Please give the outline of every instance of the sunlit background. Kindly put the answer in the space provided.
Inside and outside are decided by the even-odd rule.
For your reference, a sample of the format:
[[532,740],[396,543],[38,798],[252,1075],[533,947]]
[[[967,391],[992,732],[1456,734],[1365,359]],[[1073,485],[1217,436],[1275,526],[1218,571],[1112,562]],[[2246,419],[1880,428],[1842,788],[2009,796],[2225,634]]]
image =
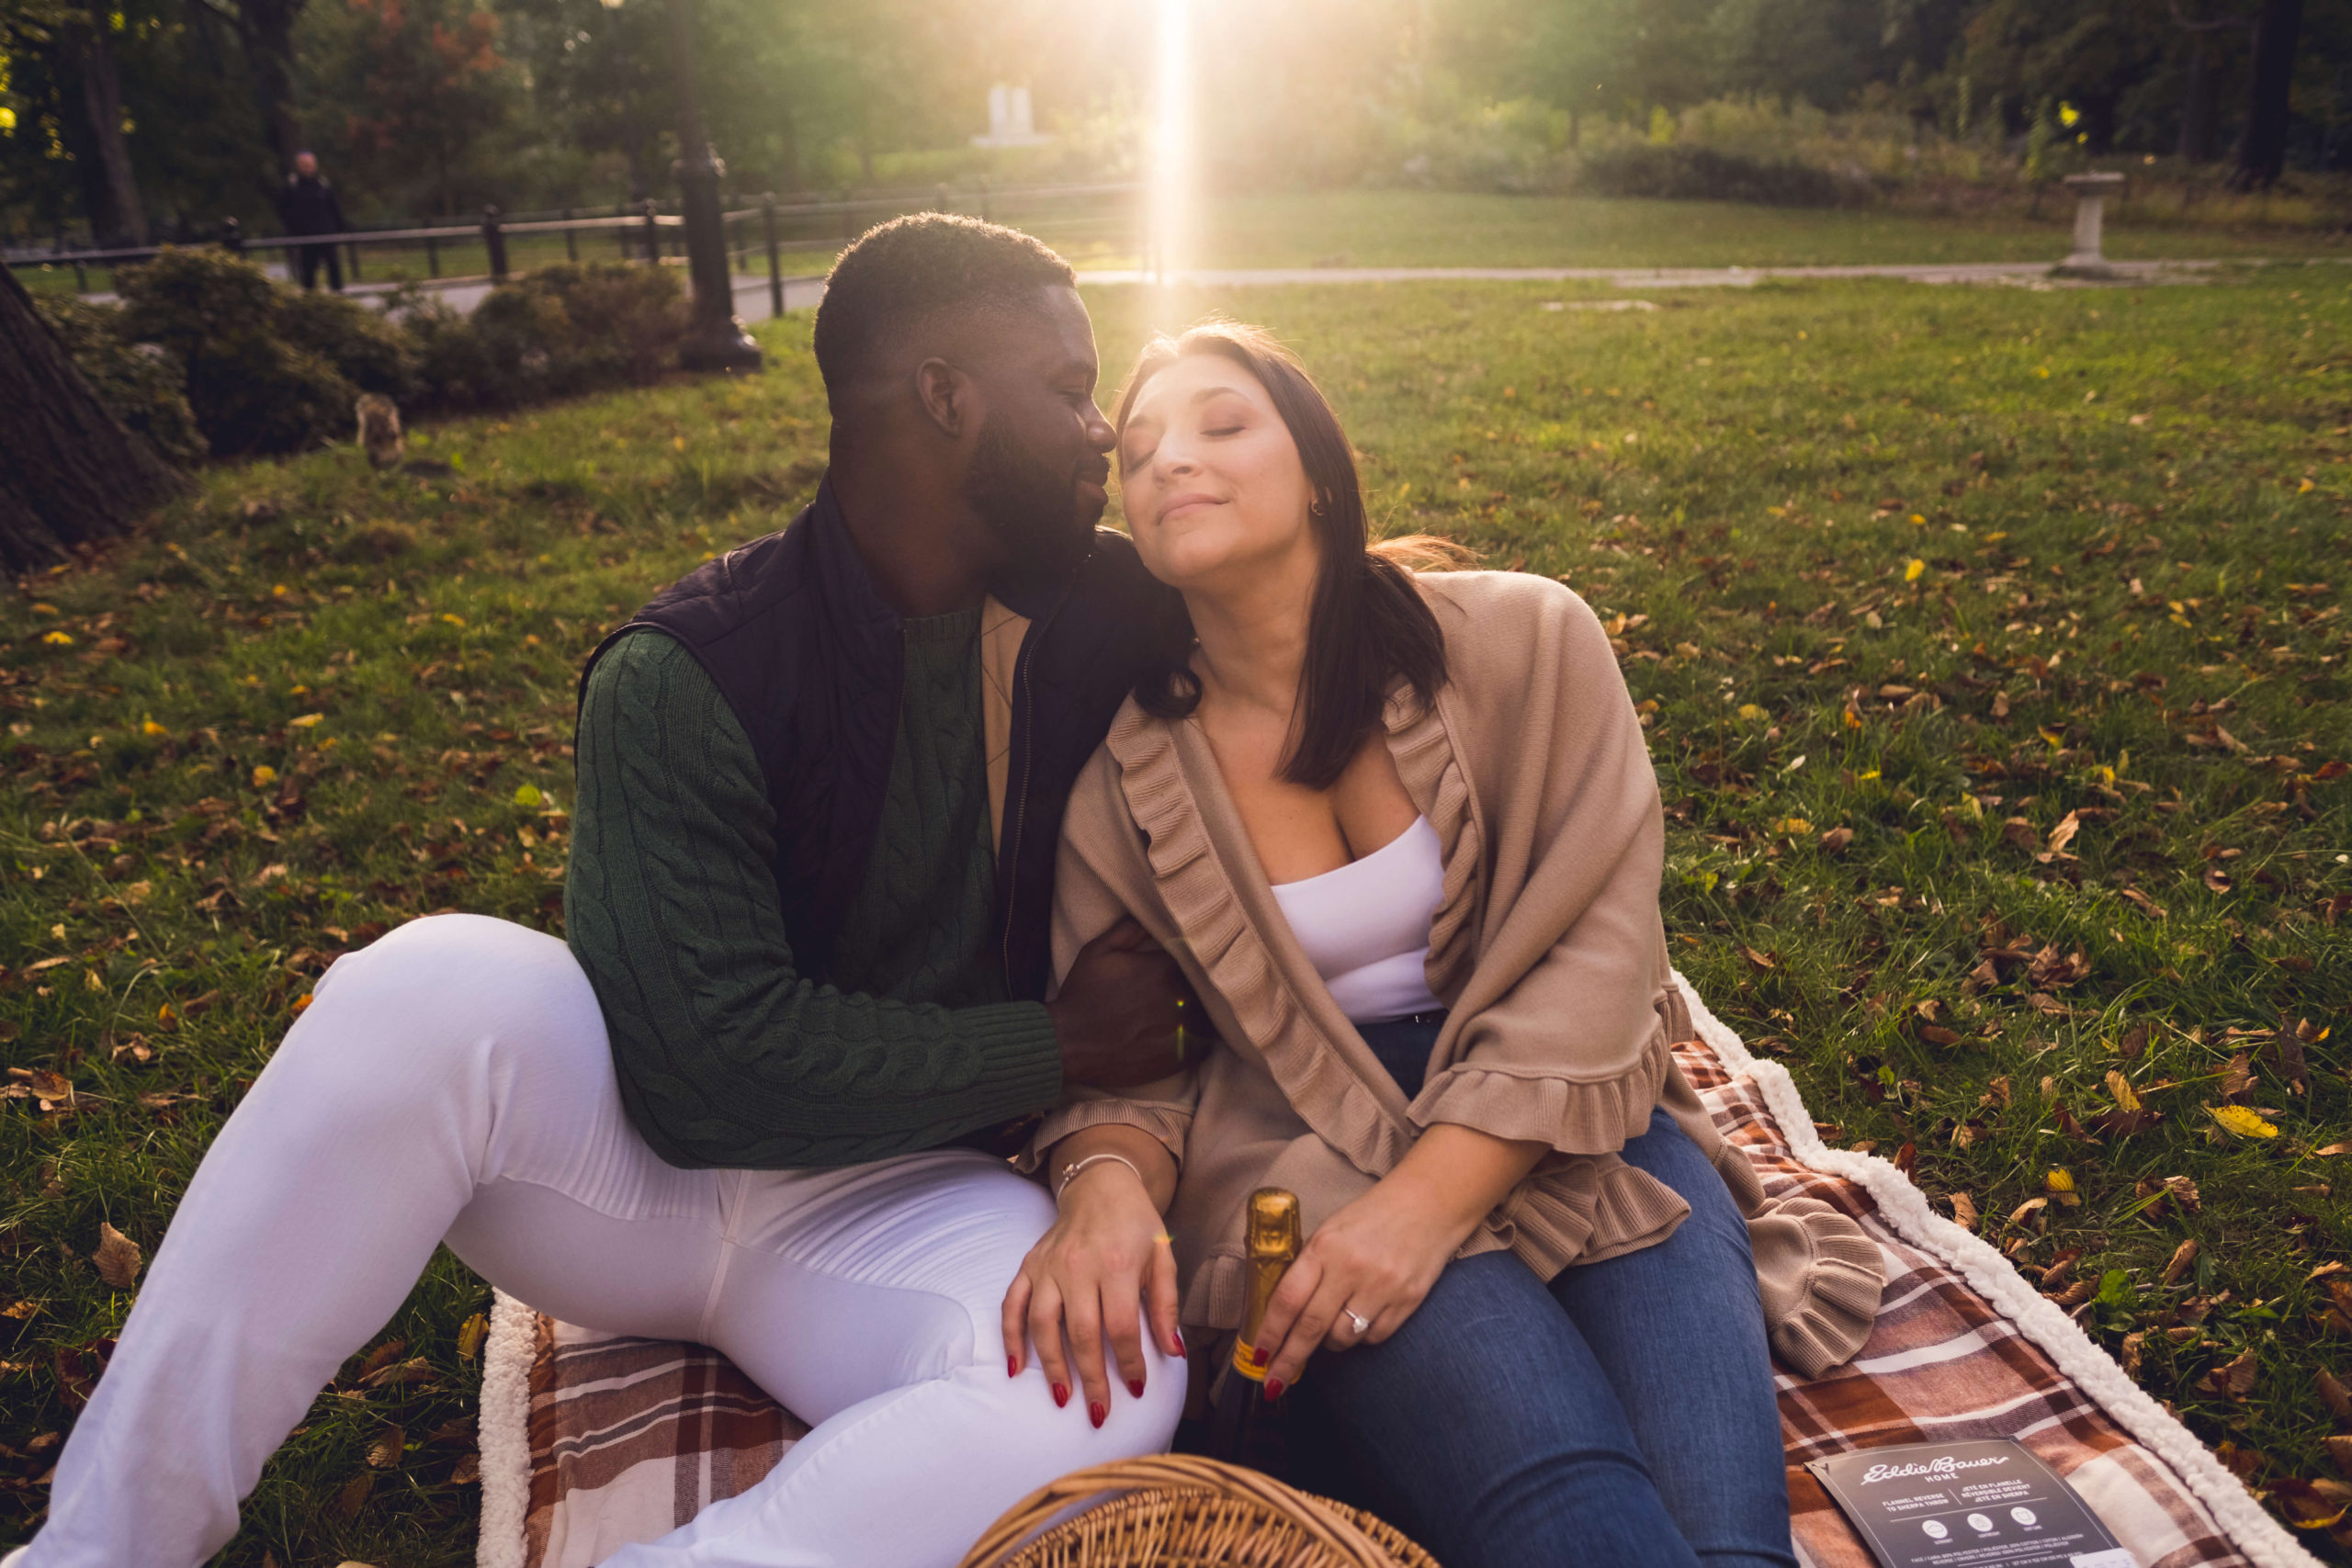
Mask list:
[[[2256,13],[2301,9],[2299,30],[2276,92],[2292,107],[2251,149],[2255,164],[2312,177],[2352,161],[2352,6],[2344,0],[690,0],[708,130],[727,165],[729,199],[938,192],[976,211],[997,191],[1037,185],[1151,181],[1149,225],[1104,237],[1091,259],[1147,268],[1238,257],[1261,203],[1286,194],[1397,187],[1507,194],[1740,195],[1739,180],[1692,164],[1699,152],[1792,169],[1807,201],[2028,202],[2031,190],[2094,160],[2167,181],[2203,169],[2216,193],[2249,153]],[[0,225],[14,241],[198,233],[232,215],[256,232],[273,225],[272,196],[297,147],[316,149],[356,223],[413,222],[498,205],[510,213],[672,198],[677,101],[662,0],[130,0],[89,29],[43,28],[36,0],[0,0]]]

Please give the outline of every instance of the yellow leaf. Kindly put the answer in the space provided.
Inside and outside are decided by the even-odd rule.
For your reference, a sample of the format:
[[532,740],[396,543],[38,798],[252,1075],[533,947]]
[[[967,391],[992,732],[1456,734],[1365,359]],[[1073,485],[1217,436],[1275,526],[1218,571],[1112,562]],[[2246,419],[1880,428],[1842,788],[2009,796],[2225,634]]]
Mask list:
[[537,808],[543,804],[544,796],[536,785],[526,783],[516,788],[514,798],[515,804],[526,808]]
[[1907,561],[1905,568],[1904,576],[1905,582],[1917,581],[1924,573],[1925,566],[1924,560],[1915,558]]
[[43,635],[41,641],[45,644],[62,647],[73,646],[75,640],[71,635],[60,630],[52,630]]
[[1804,835],[1812,833],[1813,825],[1803,818],[1791,817],[1779,825],[1779,830],[1794,835]]
[[462,616],[450,613],[443,613],[439,618],[445,623],[462,627],[468,623]]
[[2233,1105],[2208,1108],[2213,1119],[2225,1130],[2238,1136],[2267,1138],[2277,1137],[2278,1131],[2278,1127],[2249,1108]]
[[313,712],[298,716],[288,721],[290,728],[312,728],[323,721],[324,713]]
[[1754,721],[1767,716],[1766,710],[1756,704],[1742,704],[1737,710],[1737,716],[1743,720]]
[[685,446],[685,441],[682,435],[673,437],[673,449],[683,451]]
[[2046,1173],[2045,1187],[2049,1191],[2062,1193],[2075,1191],[2075,1182],[2070,1172],[2061,1168],[2052,1168]]
[[2314,481],[2307,477],[2301,480],[2297,493],[2301,494],[2309,493],[2314,488]]
[[488,1332],[488,1319],[484,1314],[478,1313],[469,1317],[460,1327],[457,1340],[458,1352],[461,1359],[470,1361],[479,1352]]
[[278,775],[274,768],[265,764],[256,766],[252,773],[252,785],[258,789],[266,787],[277,781]]
[[142,735],[150,738],[162,736],[168,733],[167,729],[149,716],[143,720],[141,728]]

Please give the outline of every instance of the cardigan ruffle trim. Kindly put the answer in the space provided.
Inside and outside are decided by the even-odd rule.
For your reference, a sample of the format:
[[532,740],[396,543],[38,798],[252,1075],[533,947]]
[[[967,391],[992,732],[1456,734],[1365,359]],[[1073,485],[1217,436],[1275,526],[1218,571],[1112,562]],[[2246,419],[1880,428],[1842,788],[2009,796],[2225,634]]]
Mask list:
[[1612,1154],[1645,1132],[1673,1061],[1662,1029],[1643,1053],[1635,1070],[1612,1078],[1588,1082],[1548,1074],[1533,1074],[1463,1063],[1440,1073],[1415,1100],[1408,1114],[1421,1129],[1441,1122],[1458,1123],[1505,1140],[1546,1144],[1556,1153],[1570,1155]]

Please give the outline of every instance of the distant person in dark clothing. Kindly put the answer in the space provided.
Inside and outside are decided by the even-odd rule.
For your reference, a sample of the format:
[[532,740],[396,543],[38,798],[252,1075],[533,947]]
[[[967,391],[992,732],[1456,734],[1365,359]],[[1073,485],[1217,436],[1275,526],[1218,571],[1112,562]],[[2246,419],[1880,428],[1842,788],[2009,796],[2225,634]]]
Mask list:
[[[297,153],[294,173],[288,175],[279,199],[283,226],[289,236],[346,232],[346,222],[335,191],[319,171],[317,157],[310,151]],[[301,287],[314,288],[317,271],[322,263],[330,288],[339,292],[343,286],[338,249],[334,243],[291,247],[292,255],[299,263]]]

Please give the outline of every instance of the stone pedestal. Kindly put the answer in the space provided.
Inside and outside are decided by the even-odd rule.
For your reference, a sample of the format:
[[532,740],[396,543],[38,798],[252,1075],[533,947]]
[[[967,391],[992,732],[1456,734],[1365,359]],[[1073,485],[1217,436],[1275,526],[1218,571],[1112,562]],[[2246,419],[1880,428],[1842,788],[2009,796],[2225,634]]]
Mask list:
[[2105,277],[2114,275],[2102,254],[2103,209],[2108,196],[2120,194],[2126,177],[2119,173],[2087,173],[2066,176],[2063,182],[2077,197],[2072,252],[2056,270],[2062,276]]

